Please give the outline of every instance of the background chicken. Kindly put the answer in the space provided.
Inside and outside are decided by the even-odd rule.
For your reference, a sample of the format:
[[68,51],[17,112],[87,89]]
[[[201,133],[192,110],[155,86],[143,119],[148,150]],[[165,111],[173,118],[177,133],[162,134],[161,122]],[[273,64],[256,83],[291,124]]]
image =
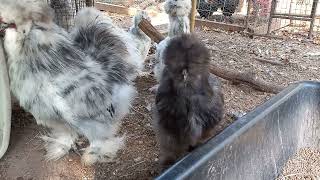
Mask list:
[[82,158],[83,163],[90,165],[96,162],[110,161],[115,157],[117,152],[123,146],[123,138],[115,136],[121,120],[129,111],[130,105],[136,93],[132,80],[136,77],[139,67],[136,63],[142,64],[142,59],[133,42],[129,34],[121,31],[113,25],[109,18],[92,8],[86,8],[79,12],[72,35],[68,34],[65,30],[53,23],[53,15],[52,10],[45,2],[38,0],[1,0],[0,7],[0,18],[2,23],[16,25],[6,29],[4,40],[5,50],[8,56],[8,64],[11,90],[23,108],[32,113],[38,123],[50,128],[50,133],[43,137],[47,153],[46,158],[56,160],[67,154],[79,135],[83,135],[89,140],[90,144],[84,151]]
[[[165,10],[169,17],[169,32],[168,37],[167,37],[159,43],[156,47],[156,53],[155,55],[156,63],[153,70],[157,82],[160,82],[160,80],[162,76],[162,72],[165,65],[164,66],[163,59],[163,52],[169,42],[171,38],[185,33],[190,33],[190,26],[189,15],[191,11],[191,1],[189,0],[167,0],[165,3]],[[158,87],[158,85],[153,86],[155,87],[150,88],[150,91],[155,92]]]
[[191,1],[189,0],[166,0],[164,6],[165,11],[169,16],[169,31],[168,36],[171,37],[182,34],[186,32],[190,32],[190,24],[189,15],[191,11]]
[[132,37],[135,41],[137,45],[137,48],[140,52],[144,60],[145,60],[149,52],[149,50],[151,46],[151,40],[138,26],[141,21],[143,18],[149,20],[147,21],[151,21],[150,17],[148,16],[146,11],[140,11],[134,16],[133,20],[133,24],[130,28],[129,31]]
[[207,18],[209,17],[220,8],[221,9],[224,16],[230,19],[231,17],[235,12],[239,4],[239,0],[200,0],[197,5],[197,9],[200,16],[200,17]]

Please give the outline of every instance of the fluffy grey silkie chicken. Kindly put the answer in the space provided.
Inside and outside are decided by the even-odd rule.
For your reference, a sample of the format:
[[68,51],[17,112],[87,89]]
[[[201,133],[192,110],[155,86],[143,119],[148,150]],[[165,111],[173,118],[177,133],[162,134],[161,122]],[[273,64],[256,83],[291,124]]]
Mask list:
[[83,163],[89,165],[99,162],[111,161],[115,157],[118,150],[124,145],[123,137],[117,137],[116,133],[123,117],[127,114],[136,93],[132,80],[134,80],[142,66],[143,61],[134,41],[128,33],[113,25],[110,19],[94,8],[85,8],[80,11],[75,20],[75,26],[70,34],[53,22],[54,13],[44,0],[0,0],[0,17],[2,26],[5,30],[4,43],[6,52],[8,56],[8,65],[11,91],[25,110],[31,112],[39,124],[49,128],[51,133],[44,137],[47,159],[56,160],[67,154],[77,139],[79,135],[83,135],[88,139],[90,144],[84,151],[82,157]]
[[214,129],[218,123],[223,118],[224,104],[224,99],[222,94],[220,81],[215,77],[209,73],[209,60],[210,62],[209,52],[205,45],[193,35],[185,34],[172,38],[169,42],[163,53],[164,64],[165,64],[158,90],[157,89],[155,104],[152,108],[153,118],[153,125],[156,132],[158,142],[160,146],[160,161],[162,168],[166,168],[183,156],[190,150],[207,141],[214,134]]

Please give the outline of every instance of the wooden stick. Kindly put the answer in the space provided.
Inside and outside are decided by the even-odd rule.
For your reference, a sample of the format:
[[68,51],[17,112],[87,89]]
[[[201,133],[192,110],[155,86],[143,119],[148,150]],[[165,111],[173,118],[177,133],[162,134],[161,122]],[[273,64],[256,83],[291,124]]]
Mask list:
[[190,15],[190,31],[193,32],[194,32],[195,24],[196,10],[197,12],[196,8],[197,4],[197,0],[192,0],[192,7]]
[[268,63],[274,65],[278,65],[280,66],[285,65],[283,63],[274,61],[272,60],[264,59],[259,57],[255,57],[252,59],[259,61],[259,62]]
[[107,12],[119,14],[124,15],[134,16],[138,10],[135,8],[128,8],[120,5],[116,5],[107,3],[95,2],[94,4],[95,8],[97,8],[99,10],[105,11]]
[[214,65],[211,65],[210,68],[210,72],[224,79],[231,81],[235,83],[248,85],[257,90],[269,93],[275,93],[273,94],[279,93],[282,89],[283,91],[284,87],[270,84],[270,83],[265,82],[257,77],[254,73],[246,73],[236,72],[221,68]]
[[164,36],[158,31],[157,30],[149,21],[143,18],[139,24],[140,25],[138,25],[141,30],[155,42],[158,43],[164,39]]

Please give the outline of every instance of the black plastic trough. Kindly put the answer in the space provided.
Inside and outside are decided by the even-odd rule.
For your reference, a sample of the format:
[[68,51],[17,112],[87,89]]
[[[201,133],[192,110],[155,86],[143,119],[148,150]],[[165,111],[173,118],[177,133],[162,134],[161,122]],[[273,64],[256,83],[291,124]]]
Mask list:
[[268,101],[251,112],[241,118],[227,128],[221,133],[185,157],[170,168],[157,178],[158,180],[181,179],[190,179],[203,180],[208,179],[217,180],[270,180],[274,179],[278,176],[289,157],[296,153],[299,148],[306,147],[320,147],[320,83],[314,82],[302,82],[290,86]]

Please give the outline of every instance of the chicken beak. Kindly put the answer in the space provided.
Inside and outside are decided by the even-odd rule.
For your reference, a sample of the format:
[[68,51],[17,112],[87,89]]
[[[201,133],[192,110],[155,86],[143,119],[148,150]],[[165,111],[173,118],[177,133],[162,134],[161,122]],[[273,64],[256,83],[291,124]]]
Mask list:
[[185,83],[188,77],[188,73],[186,69],[185,68],[182,72],[184,81]]
[[1,23],[0,26],[0,31],[5,31],[5,29],[9,28],[9,24],[5,23]]

